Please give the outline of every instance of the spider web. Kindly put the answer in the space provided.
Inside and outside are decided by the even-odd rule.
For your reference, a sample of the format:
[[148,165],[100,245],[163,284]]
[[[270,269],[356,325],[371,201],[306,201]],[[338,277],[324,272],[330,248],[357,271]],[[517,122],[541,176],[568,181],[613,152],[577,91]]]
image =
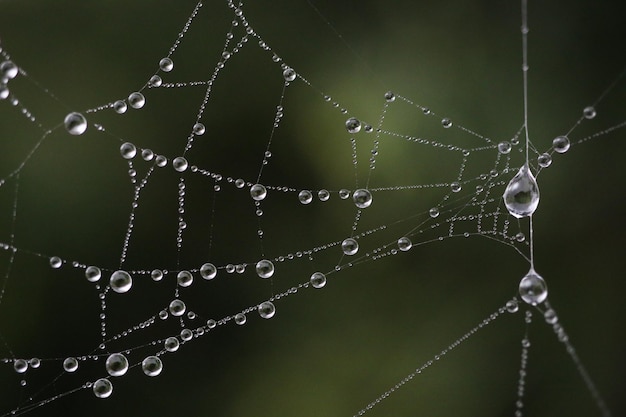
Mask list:
[[[172,47],[194,4],[174,7],[79,5],[72,14],[58,13],[58,5],[32,10],[4,1],[2,59],[16,62],[22,72],[7,83],[11,95],[2,101],[2,256],[3,273],[0,324],[3,342],[1,413],[134,413],[292,414],[353,415],[398,383],[405,384],[370,414],[538,414],[602,412],[601,400],[592,398],[576,365],[535,308],[532,325],[524,322],[525,306],[515,315],[501,309],[513,297],[530,258],[528,222],[510,217],[500,199],[506,184],[524,162],[518,7],[502,6],[351,4],[245,4],[240,14],[222,2],[205,3]],[[531,5],[530,100],[531,168],[537,173],[536,153],[551,152],[552,138],[567,133],[573,147],[538,174],[542,198],[535,220],[535,265],[549,284],[551,303],[613,412],[618,415],[620,321],[624,314],[619,298],[621,202],[619,195],[621,142],[624,89],[618,82],[602,96],[620,72],[618,15],[608,3],[599,8],[583,2],[571,5],[573,16],[590,16],[594,23],[583,23],[551,5]],[[104,363],[110,353],[126,354],[132,367],[124,377],[108,376]],[[84,114],[90,125],[82,136],[69,135],[60,122],[73,110]],[[112,103],[140,90],[147,100],[144,108],[117,115]],[[133,275],[133,287],[123,295],[106,288],[111,274],[119,268]],[[163,360],[163,374],[151,379],[142,373],[141,361],[152,354]],[[107,377],[115,387],[110,400],[95,399],[90,383]],[[522,408],[517,403],[521,352],[529,354]],[[183,328],[196,335],[173,353],[162,351],[167,336],[183,340]],[[358,210],[351,196],[357,189],[370,189],[372,206]],[[260,279],[254,265],[265,258],[276,266],[272,278]],[[261,320],[256,306],[269,299],[276,305],[276,317]],[[52,33],[49,40],[26,29],[26,12],[45,31]],[[216,278],[205,281],[198,270],[207,261],[219,267]],[[169,159],[165,168],[141,157],[146,148]],[[360,246],[355,256],[342,254],[341,243],[352,236]],[[15,363],[40,357],[42,365],[17,374]],[[256,182],[266,186],[267,197],[254,203],[249,191]],[[313,272],[326,273],[327,285],[312,289],[308,279]],[[86,266],[99,266],[102,280],[92,284],[85,279]],[[195,276],[191,287],[177,285],[177,274],[185,269]],[[119,147],[128,141],[138,149],[134,159],[122,158]],[[187,307],[183,317],[172,317],[172,300],[182,299]],[[596,117],[587,121],[581,111],[599,97]],[[63,372],[62,362],[70,356],[78,359],[77,372]],[[171,55],[174,71],[158,71],[159,59]],[[361,121],[361,131],[352,134],[345,129],[350,116]],[[173,169],[174,159],[183,155],[190,165],[182,173]],[[163,79],[161,87],[141,87],[155,73]],[[510,154],[497,151],[502,140],[513,144]],[[413,245],[406,253],[397,244],[405,236]],[[167,271],[162,281],[151,280],[152,270]],[[246,324],[237,327],[235,315],[245,311]],[[203,134],[192,133],[197,121],[206,126]],[[55,255],[63,261],[60,268],[49,268]],[[456,347],[467,332],[480,334]],[[290,67],[297,77],[285,83]],[[328,202],[317,194],[329,190]],[[519,345],[528,336],[530,348]]]

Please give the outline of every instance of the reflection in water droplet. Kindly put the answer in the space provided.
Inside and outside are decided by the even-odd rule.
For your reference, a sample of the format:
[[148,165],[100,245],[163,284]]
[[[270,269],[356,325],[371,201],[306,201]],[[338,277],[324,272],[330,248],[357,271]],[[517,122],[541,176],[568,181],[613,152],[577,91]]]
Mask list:
[[519,290],[520,295],[525,302],[532,305],[536,305],[542,303],[547,297],[548,292],[546,283],[541,276],[537,274],[533,268],[531,268],[524,278],[520,281]]
[[537,183],[527,164],[525,164],[511,180],[505,190],[503,197],[506,207],[510,214],[517,218],[522,218],[532,215],[535,211],[539,203],[540,195]]

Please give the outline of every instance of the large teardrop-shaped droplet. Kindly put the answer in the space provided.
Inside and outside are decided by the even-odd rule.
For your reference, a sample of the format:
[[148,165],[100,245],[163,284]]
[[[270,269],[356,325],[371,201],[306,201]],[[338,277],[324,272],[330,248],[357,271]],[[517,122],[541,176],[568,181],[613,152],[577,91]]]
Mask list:
[[507,186],[503,195],[505,205],[510,214],[517,218],[522,218],[532,215],[535,211],[539,203],[540,195],[538,186],[535,178],[526,163],[511,180]]
[[531,268],[527,274],[521,279],[519,286],[519,292],[522,299],[527,303],[533,306],[544,302],[548,294],[547,286],[543,278],[532,268]]

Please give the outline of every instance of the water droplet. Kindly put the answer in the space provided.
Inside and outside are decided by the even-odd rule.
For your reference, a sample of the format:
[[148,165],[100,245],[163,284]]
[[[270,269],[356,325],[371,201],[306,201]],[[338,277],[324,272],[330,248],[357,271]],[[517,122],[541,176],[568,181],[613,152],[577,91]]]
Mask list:
[[457,181],[453,182],[450,185],[452,192],[457,193],[461,191],[462,187],[462,185]]
[[200,271],[201,276],[206,280],[210,280],[214,278],[216,278],[215,277],[217,273],[217,269],[214,264],[210,263],[206,263],[201,266]]
[[88,126],[86,118],[81,114],[76,112],[72,112],[67,115],[64,120],[64,124],[67,131],[72,135],[82,135],[86,131]]
[[269,319],[273,317],[275,314],[275,307],[273,303],[269,301],[268,301],[261,303],[258,307],[258,311],[260,316],[265,319]]
[[247,319],[246,318],[245,314],[241,313],[237,313],[235,316],[235,322],[237,325],[241,325],[245,324]]
[[544,313],[544,317],[545,321],[549,324],[554,324],[558,322],[558,317],[554,309],[548,308]]
[[350,196],[350,191],[346,189],[341,189],[339,192],[340,199],[344,200],[349,198]]
[[355,239],[351,238],[348,238],[343,241],[341,245],[343,253],[350,256],[355,255],[358,251],[359,247],[358,243]]
[[186,306],[184,302],[179,299],[175,299],[169,303],[169,310],[172,315],[178,317],[182,316],[184,314],[186,310]]
[[236,271],[236,267],[232,264],[227,264],[225,268],[226,272],[229,274],[231,274],[235,272]]
[[145,104],[145,98],[142,93],[136,92],[134,92],[130,94],[128,98],[128,102],[131,107],[135,109],[141,109]]
[[443,127],[446,128],[448,128],[452,127],[453,124],[451,120],[447,118],[443,118],[441,122]]
[[288,67],[284,69],[283,74],[284,79],[288,82],[294,81],[296,78],[296,72],[291,68]]
[[97,282],[101,277],[101,269],[95,266],[90,266],[86,268],[85,273],[86,279],[91,282]]
[[105,363],[105,367],[109,375],[117,377],[125,375],[128,370],[129,365],[127,358],[123,354],[119,353],[114,353],[107,358]]
[[407,237],[402,237],[397,241],[398,247],[401,251],[408,251],[411,249],[412,245],[412,244],[411,240]]
[[94,393],[97,398],[108,398],[112,393],[113,389],[113,385],[109,380],[105,378],[101,378],[94,383],[92,387]]
[[163,367],[162,362],[159,357],[155,356],[147,356],[142,362],[142,369],[145,375],[152,377],[158,376],[162,371]]
[[161,167],[165,167],[167,164],[168,160],[165,156],[159,155],[157,155],[155,159],[155,162],[156,166]]
[[318,198],[323,202],[328,201],[330,197],[330,192],[327,190],[323,189],[318,191]]
[[213,329],[217,326],[217,322],[213,319],[209,319],[208,321],[207,319],[207,326],[209,329]]
[[141,153],[142,158],[146,161],[151,161],[154,157],[154,153],[152,150],[148,149],[143,149]]
[[184,157],[180,156],[173,159],[172,164],[173,168],[178,172],[182,172],[186,171],[188,167],[188,163],[186,159]]
[[313,287],[317,289],[322,288],[326,285],[326,278],[324,274],[320,272],[316,272],[312,274],[310,278],[310,282]]
[[135,145],[129,142],[124,142],[120,147],[120,152],[123,158],[126,159],[131,159],[135,157],[136,155],[136,149]]
[[597,113],[596,112],[595,108],[591,106],[587,106],[589,107],[584,108],[583,112],[583,116],[587,119],[591,119],[595,118]]
[[193,276],[189,271],[183,270],[177,274],[177,282],[179,286],[183,287],[187,287],[191,285],[193,281]]
[[265,260],[260,260],[256,265],[256,272],[260,278],[270,278],[274,273],[274,266],[272,262],[264,259]]
[[169,337],[165,340],[164,345],[165,349],[169,352],[175,352],[179,349],[180,343],[176,337]]
[[0,100],[4,100],[4,99],[8,98],[10,92],[8,88],[5,84],[0,84]]
[[172,71],[174,65],[172,60],[170,58],[166,57],[167,58],[162,58],[159,63],[159,67],[162,71],[167,72],[168,72]]
[[537,159],[538,165],[543,168],[546,168],[550,166],[552,162],[552,158],[550,154],[546,153],[542,153],[544,154],[539,155]]
[[162,270],[158,269],[154,269],[151,273],[151,277],[153,280],[154,281],[158,281],[162,280],[163,276],[164,275]]
[[298,197],[299,201],[303,204],[308,204],[312,202],[313,197],[311,192],[307,190],[303,190],[299,192]]
[[16,372],[21,374],[26,372],[28,368],[28,363],[26,360],[22,359],[16,359],[13,364],[14,368]]
[[132,285],[132,277],[125,271],[121,270],[117,270],[111,275],[110,280],[110,285],[111,289],[117,293],[126,293],[131,289]]
[[519,306],[517,300],[513,299],[513,300],[508,301],[505,306],[507,311],[510,313],[515,313],[519,310]]
[[266,189],[263,185],[259,184],[254,184],[250,189],[250,193],[252,198],[256,201],[260,201],[266,198],[267,194],[267,190]]
[[200,123],[196,123],[193,127],[193,132],[194,134],[199,136],[204,134],[206,130],[204,124]]
[[505,205],[510,214],[517,218],[521,218],[532,215],[535,211],[539,203],[540,195],[537,183],[527,164],[525,164],[511,180],[507,186],[503,195]]
[[127,107],[128,107],[125,101],[121,100],[117,100],[113,105],[113,108],[116,113],[121,114],[125,113],[127,111]]
[[193,332],[189,329],[183,329],[180,333],[181,339],[184,341],[188,341],[192,339],[193,337]]
[[49,259],[49,263],[50,265],[53,269],[57,269],[61,267],[62,265],[62,260],[58,256],[54,256]]
[[345,124],[347,131],[352,134],[358,133],[361,129],[361,122],[356,118],[352,117],[348,119],[347,120]]
[[429,210],[429,214],[431,218],[435,218],[439,216],[440,212],[438,208],[436,207],[434,207]]
[[520,281],[519,290],[520,295],[525,302],[532,305],[536,305],[542,303],[547,297],[548,292],[546,283],[541,276],[536,273],[534,269],[531,268],[524,278]]
[[1,63],[3,64],[0,64],[0,73],[2,76],[1,78],[5,78],[8,80],[12,79],[16,77],[18,73],[18,69],[17,65],[12,62],[13,61],[5,61]]
[[152,87],[159,87],[162,85],[162,81],[161,77],[157,75],[153,75],[150,79],[149,81],[149,85]]
[[511,152],[512,147],[510,143],[506,141],[505,141],[498,143],[498,152],[502,154],[507,154]]
[[41,364],[41,360],[38,358],[32,358],[28,361],[31,368],[35,369],[39,368]]
[[388,102],[394,102],[396,98],[395,94],[391,91],[387,91],[384,95],[385,100]]
[[63,362],[63,369],[67,372],[75,372],[78,368],[79,364],[77,359],[73,357],[67,357]]
[[525,241],[525,234],[521,232],[520,232],[515,235],[515,240],[520,243]]
[[553,140],[552,145],[555,152],[560,153],[564,153],[568,151],[570,147],[570,143],[568,138],[565,136],[558,136]]
[[372,196],[369,190],[363,189],[357,189],[353,194],[353,200],[356,206],[357,207],[363,209],[369,207],[372,203]]

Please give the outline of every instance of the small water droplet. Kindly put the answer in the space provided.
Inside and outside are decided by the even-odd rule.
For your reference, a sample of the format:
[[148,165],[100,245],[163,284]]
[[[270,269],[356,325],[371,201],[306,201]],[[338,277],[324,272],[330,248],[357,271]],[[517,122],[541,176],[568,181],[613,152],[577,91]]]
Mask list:
[[453,182],[450,185],[452,192],[457,193],[461,191],[462,187],[462,185],[457,181]]
[[411,249],[412,245],[412,244],[411,240],[407,237],[402,237],[397,241],[398,247],[401,251],[408,251]]
[[355,255],[358,251],[359,247],[358,243],[355,239],[351,238],[348,238],[343,241],[341,245],[343,253],[346,255],[350,256]]
[[583,116],[587,119],[591,119],[595,118],[597,114],[595,108],[591,106],[587,106],[589,107],[584,108],[583,112]]
[[180,156],[173,159],[172,164],[173,168],[178,172],[182,172],[186,171],[188,167],[188,163],[186,159],[184,157]]
[[54,256],[49,259],[49,263],[50,265],[53,269],[57,269],[61,267],[63,262],[62,261],[58,256]]
[[429,210],[429,214],[431,218],[435,218],[439,216],[440,212],[438,208],[436,207],[434,207]]
[[511,152],[512,147],[510,143],[506,141],[505,141],[498,143],[498,149],[499,153],[503,154],[507,154]]
[[2,76],[1,78],[5,78],[8,80],[15,78],[18,74],[18,69],[17,65],[12,62],[13,61],[5,61],[1,63],[3,64],[0,64],[0,73]]
[[237,313],[235,316],[235,323],[238,325],[243,325],[245,324],[247,319],[246,318],[245,314],[241,313]]
[[259,277],[266,279],[266,278],[270,278],[274,273],[274,266],[272,262],[268,260],[260,260],[256,265],[256,271]]
[[136,150],[137,152],[135,145],[129,142],[124,142],[120,147],[120,153],[124,159],[131,159],[135,157],[136,155]]
[[256,201],[260,201],[266,198],[267,194],[267,190],[266,189],[263,185],[259,184],[254,184],[250,189],[250,193],[252,198]]
[[312,202],[313,197],[311,192],[307,190],[303,190],[299,192],[298,196],[299,202],[305,205],[306,205]]
[[550,166],[552,162],[552,158],[550,154],[546,153],[542,153],[544,154],[539,155],[537,159],[538,165],[543,168],[546,168]]
[[91,282],[97,282],[101,277],[101,269],[95,266],[90,266],[86,268],[85,273],[86,279]]
[[318,191],[318,198],[323,202],[328,201],[330,197],[330,193],[327,189],[323,189]]
[[540,195],[537,183],[527,164],[525,164],[511,180],[507,186],[503,195],[505,205],[510,214],[517,218],[522,218],[532,215],[536,210],[539,203]]
[[21,374],[26,372],[28,368],[28,363],[26,360],[22,359],[16,359],[13,364],[14,368],[16,372]]
[[519,290],[520,295],[525,302],[532,305],[536,305],[542,303],[547,297],[548,292],[546,283],[541,276],[536,273],[534,269],[531,268],[524,278],[520,281]]
[[193,281],[193,276],[189,271],[183,270],[177,274],[177,282],[179,286],[183,287],[187,287],[191,285]]
[[64,120],[64,124],[67,131],[72,135],[82,135],[87,129],[88,125],[85,117],[81,114],[76,112],[72,112],[67,115]]
[[193,132],[194,134],[199,136],[204,134],[206,130],[204,124],[200,123],[196,123],[193,127]]
[[129,105],[134,109],[141,109],[145,104],[145,98],[142,93],[138,92],[134,92],[129,95],[128,100]]
[[151,273],[151,277],[155,282],[157,281],[161,281],[164,275],[162,270],[158,269],[154,269]]
[[348,119],[347,120],[345,124],[345,125],[348,132],[353,134],[358,133],[361,129],[361,121],[356,118],[352,117]]
[[165,340],[164,345],[165,349],[169,352],[174,352],[178,350],[180,345],[180,343],[176,337],[169,337]]
[[108,379],[104,378],[100,378],[93,384],[92,388],[94,393],[97,398],[108,398],[112,393],[113,387],[112,383]]
[[344,200],[349,198],[350,196],[350,191],[346,189],[342,189],[339,191],[339,195],[340,199]]
[[110,286],[113,291],[117,293],[126,293],[131,289],[132,285],[132,277],[125,271],[121,270],[117,270],[111,275],[110,280]]
[[362,209],[367,208],[372,204],[372,196],[369,190],[363,189],[357,189],[353,194],[353,200],[356,206],[357,207]]
[[559,136],[554,139],[552,143],[554,151],[558,153],[564,153],[568,151],[570,147],[570,143],[568,138],[566,137],[568,136]]
[[285,81],[290,82],[295,80],[297,75],[295,71],[292,68],[288,67],[284,69],[283,74]]
[[159,67],[162,71],[167,72],[168,72],[172,71],[174,65],[172,60],[170,58],[166,57],[167,58],[162,58],[159,63]]
[[395,94],[391,91],[387,91],[384,95],[385,100],[388,102],[394,102],[396,98]]
[[162,362],[160,358],[156,356],[147,356],[142,362],[142,369],[145,375],[152,377],[158,376],[162,371],[163,367]]
[[319,272],[316,272],[312,274],[310,278],[310,282],[313,287],[317,289],[319,289],[325,286],[326,284],[326,277],[323,273]]
[[149,85],[152,87],[159,87],[162,85],[162,81],[161,77],[157,75],[153,75],[150,79],[149,81]]
[[121,100],[117,100],[113,105],[113,108],[116,113],[121,114],[125,113],[126,112],[128,107],[125,101]]
[[269,301],[268,301],[261,303],[258,307],[258,311],[260,316],[265,319],[269,319],[273,317],[275,314],[275,307],[273,303]]
[[75,372],[78,368],[79,364],[77,359],[73,357],[67,357],[63,362],[63,369],[67,372]]
[[443,127],[446,128],[448,128],[452,127],[453,124],[451,120],[447,118],[443,118],[441,122]]
[[206,263],[201,266],[200,271],[201,276],[206,280],[210,280],[216,277],[217,271],[217,269],[214,264],[210,263]]
[[506,303],[506,310],[510,313],[515,313],[519,310],[519,306],[517,301],[518,300],[514,299],[509,301]]

